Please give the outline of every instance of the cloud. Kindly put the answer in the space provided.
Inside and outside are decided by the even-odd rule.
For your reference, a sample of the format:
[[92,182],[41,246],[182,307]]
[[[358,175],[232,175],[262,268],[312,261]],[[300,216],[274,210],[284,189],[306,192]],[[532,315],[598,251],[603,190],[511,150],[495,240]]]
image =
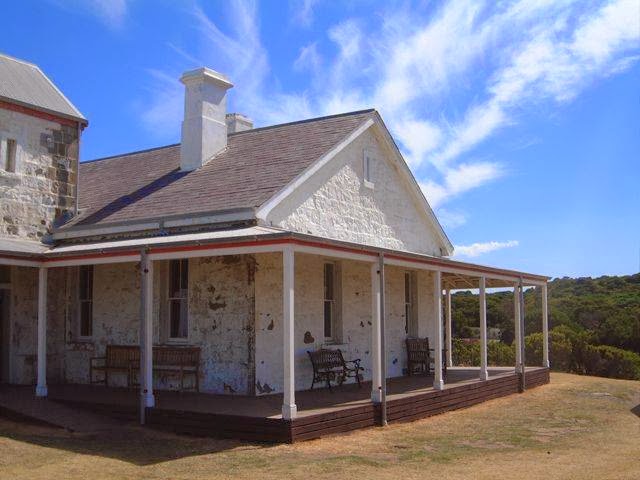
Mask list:
[[318,0],[292,0],[290,3],[290,9],[292,12],[292,21],[298,25],[304,27],[309,27],[313,23],[314,17],[314,9],[319,2]]
[[507,248],[517,247],[520,243],[516,240],[504,241],[506,242],[494,241],[479,243],[475,243],[466,246],[458,245],[455,246],[454,257],[465,257],[474,258],[483,254]]
[[71,12],[83,12],[94,16],[102,22],[108,27],[114,29],[122,28],[128,13],[128,0],[50,0],[57,6]]
[[314,42],[301,48],[298,56],[293,65],[293,69],[300,72],[307,70],[317,74],[320,67],[322,60],[317,48],[317,42]]
[[442,226],[446,229],[454,229],[459,227],[463,225],[467,222],[467,215],[461,212],[457,211],[453,211],[443,208],[441,208],[436,211],[437,217]]
[[433,208],[438,207],[453,197],[454,197],[481,186],[504,175],[504,170],[499,164],[488,162],[478,162],[461,164],[457,167],[448,169],[445,173],[443,182],[439,183],[432,181],[422,182],[421,187],[428,201]]

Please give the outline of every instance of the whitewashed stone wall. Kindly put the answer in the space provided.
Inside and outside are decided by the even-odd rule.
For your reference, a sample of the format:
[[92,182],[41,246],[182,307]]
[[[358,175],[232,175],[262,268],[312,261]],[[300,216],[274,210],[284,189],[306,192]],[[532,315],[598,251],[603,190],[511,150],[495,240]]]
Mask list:
[[[423,208],[409,192],[409,188],[401,177],[398,166],[394,164],[390,153],[381,143],[370,128],[307,181],[304,186],[293,193],[269,214],[266,222],[286,229],[346,241],[440,256],[442,246],[433,226],[426,218]],[[366,148],[373,156],[372,172],[373,188],[365,186],[363,178],[363,153]]]
[[[282,314],[282,256],[278,254],[258,254],[256,260],[256,395],[282,391],[283,345]],[[306,351],[323,347],[323,257],[296,253],[295,262],[295,330],[294,336],[296,389],[301,390],[310,388],[312,377],[312,370]],[[371,293],[370,264],[350,261],[341,261],[343,292],[342,308],[343,343],[339,345],[332,344],[330,348],[341,348],[347,358],[361,358],[365,380],[371,380]],[[386,267],[386,323],[387,369],[389,377],[402,376],[406,368],[404,304],[404,268]],[[418,272],[418,329],[421,334],[433,332],[433,287],[429,273]]]
[[0,164],[0,236],[16,237],[34,240],[39,240],[50,231],[55,220],[68,214],[75,206],[78,147],[77,129],[17,112],[0,109],[0,155],[6,148],[6,139],[16,139],[16,172],[8,172]]

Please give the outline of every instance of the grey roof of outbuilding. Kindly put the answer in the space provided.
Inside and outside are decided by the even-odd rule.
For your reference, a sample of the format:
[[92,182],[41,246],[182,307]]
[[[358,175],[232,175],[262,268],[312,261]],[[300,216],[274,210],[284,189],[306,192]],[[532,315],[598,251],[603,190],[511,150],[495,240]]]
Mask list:
[[79,199],[80,215],[61,228],[100,226],[179,216],[196,216],[231,210],[251,209],[261,205],[277,193],[370,118],[378,114],[373,109],[244,131],[229,135],[227,148],[199,169],[189,172],[180,172],[180,148],[179,144],[81,163],[79,178]]
[[51,113],[58,114],[82,121],[82,123],[87,123],[86,119],[42,71],[38,66],[0,53],[0,98],[26,106]]

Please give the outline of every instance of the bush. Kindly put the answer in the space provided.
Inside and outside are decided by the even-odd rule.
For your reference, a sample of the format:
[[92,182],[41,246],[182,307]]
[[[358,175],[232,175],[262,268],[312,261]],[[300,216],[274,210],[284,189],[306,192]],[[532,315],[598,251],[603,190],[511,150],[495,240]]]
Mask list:
[[[480,346],[479,342],[470,342],[460,339],[454,338],[452,342],[452,359],[455,366],[480,366]],[[492,340],[488,342],[487,349],[488,364],[491,366],[515,366],[515,350],[513,345],[509,345],[499,341]]]
[[584,360],[585,374],[614,378],[640,380],[640,355],[633,352],[606,345],[592,346],[594,345],[587,345],[584,352]]

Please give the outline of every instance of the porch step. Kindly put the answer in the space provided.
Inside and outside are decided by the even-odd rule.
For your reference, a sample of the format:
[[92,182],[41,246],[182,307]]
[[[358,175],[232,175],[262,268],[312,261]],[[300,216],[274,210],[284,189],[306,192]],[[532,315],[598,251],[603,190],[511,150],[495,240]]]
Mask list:
[[13,420],[30,422],[54,427],[63,428],[69,431],[86,433],[112,429],[119,424],[116,420],[103,415],[96,414],[85,410],[64,405],[48,399],[35,397],[33,387],[1,385],[0,390],[0,415]]

